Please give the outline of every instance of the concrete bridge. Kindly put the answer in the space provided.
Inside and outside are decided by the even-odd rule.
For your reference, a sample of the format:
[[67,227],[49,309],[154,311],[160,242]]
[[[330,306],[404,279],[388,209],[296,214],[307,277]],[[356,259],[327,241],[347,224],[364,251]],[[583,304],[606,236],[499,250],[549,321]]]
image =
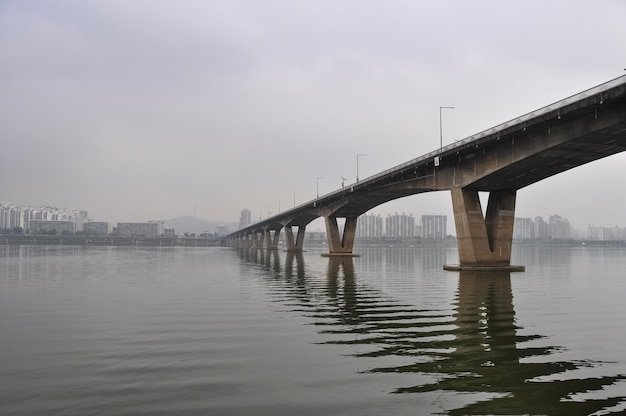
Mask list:
[[[626,75],[612,80],[389,169],[251,225],[229,235],[228,239],[231,245],[277,249],[280,232],[285,229],[287,251],[302,251],[306,225],[320,217],[325,218],[329,252],[330,256],[352,255],[358,216],[383,203],[411,195],[435,191],[450,191],[459,250],[459,259],[461,268],[510,267],[511,250],[517,190],[554,175],[598,159],[626,150]],[[479,192],[489,192],[487,209],[484,215],[479,198]],[[338,226],[338,218],[345,218],[343,230]]]

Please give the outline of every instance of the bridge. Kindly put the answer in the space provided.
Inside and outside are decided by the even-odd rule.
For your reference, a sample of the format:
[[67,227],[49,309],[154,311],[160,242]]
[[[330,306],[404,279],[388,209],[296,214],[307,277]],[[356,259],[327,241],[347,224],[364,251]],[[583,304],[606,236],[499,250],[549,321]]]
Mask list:
[[[280,233],[284,228],[287,251],[302,251],[306,226],[318,217],[324,217],[329,251],[328,256],[353,256],[357,218],[374,207],[392,200],[421,193],[450,190],[459,252],[459,268],[508,268],[510,263],[517,191],[536,182],[573,168],[626,150],[626,76],[622,76],[436,150],[250,225],[227,236],[230,245],[277,249]],[[484,215],[479,197],[479,192],[489,193],[487,208]],[[345,219],[342,231],[338,225],[338,218]]]

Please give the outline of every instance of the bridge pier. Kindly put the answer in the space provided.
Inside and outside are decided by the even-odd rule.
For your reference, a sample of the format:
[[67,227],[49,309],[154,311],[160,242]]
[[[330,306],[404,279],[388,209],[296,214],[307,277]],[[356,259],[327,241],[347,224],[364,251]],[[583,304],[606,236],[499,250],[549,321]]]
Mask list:
[[515,210],[516,190],[491,191],[489,197],[486,214],[484,217],[477,189],[453,188],[451,191],[459,255],[459,266],[453,266],[447,265],[443,268],[448,270],[469,269],[496,269],[523,270],[523,266],[511,266],[510,264]]
[[330,252],[322,256],[359,256],[353,253],[353,251],[357,222],[357,217],[346,217],[342,236],[340,233],[337,221],[337,217],[331,216],[325,216],[327,239]]
[[285,226],[285,232],[287,247],[287,252],[296,251],[303,251],[302,246],[303,248],[303,243],[305,232],[305,226],[303,225],[298,226],[298,230],[297,235],[295,241],[294,239],[293,230],[291,225],[287,225],[289,226]]
[[255,231],[252,235],[253,239],[253,244],[255,248],[263,248],[264,246],[265,234],[263,231],[259,232]]
[[[267,229],[266,231],[265,229],[265,234],[266,248],[270,250],[274,250],[278,249],[279,239],[280,233],[280,229],[273,230]],[[272,236],[272,231],[274,231],[274,233]]]

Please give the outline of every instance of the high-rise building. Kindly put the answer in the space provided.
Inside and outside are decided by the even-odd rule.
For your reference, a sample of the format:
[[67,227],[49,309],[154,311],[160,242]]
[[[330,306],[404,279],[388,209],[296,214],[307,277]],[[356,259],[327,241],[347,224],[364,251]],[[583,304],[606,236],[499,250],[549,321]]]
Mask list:
[[83,231],[83,224],[87,222],[88,220],[88,212],[85,210],[76,210],[72,212],[72,216],[74,217],[76,223],[76,227],[77,231]]
[[414,238],[415,222],[412,215],[406,215],[405,213],[399,214],[397,213],[393,215],[389,214],[385,221],[385,229],[386,237],[391,238],[399,238],[401,239]]
[[247,227],[247,226],[252,224],[252,211],[249,209],[243,209],[240,214],[239,229],[241,229]]
[[428,239],[441,240],[447,237],[447,215],[422,215],[421,219],[422,223],[421,229],[422,231],[421,237],[424,239]]
[[591,240],[616,241],[622,241],[626,240],[626,228],[614,227],[600,227],[593,225],[588,225],[587,238]]
[[519,240],[528,239],[534,239],[536,230],[535,224],[531,218],[518,218],[516,217],[514,221],[514,230],[513,239],[521,239]]
[[83,224],[83,228],[82,232],[87,235],[108,235],[110,231],[109,228],[109,222],[90,221],[92,222],[86,222]]
[[366,215],[362,215],[357,218],[356,238],[379,238],[383,237],[383,218],[379,215],[370,214]]
[[540,216],[536,216],[534,222],[535,234],[535,238],[540,239],[547,239],[551,237],[550,229],[549,224],[545,222],[545,220]]
[[65,220],[32,220],[30,223],[30,234],[47,234],[51,233],[58,234],[74,234],[76,231],[76,225],[75,221]]
[[[558,215],[551,215],[547,223],[542,217],[538,216],[533,220],[532,218],[515,218],[513,239],[537,239],[541,240],[552,239],[571,239],[575,235],[568,220]],[[598,235],[598,230],[593,227],[589,227],[588,234],[591,238]]]
[[554,239],[567,239],[571,238],[571,227],[569,221],[565,219],[558,215],[553,215],[549,217],[550,236]]
[[155,237],[162,235],[164,232],[164,221],[150,221],[146,223],[118,222],[114,234],[122,236],[132,236]]

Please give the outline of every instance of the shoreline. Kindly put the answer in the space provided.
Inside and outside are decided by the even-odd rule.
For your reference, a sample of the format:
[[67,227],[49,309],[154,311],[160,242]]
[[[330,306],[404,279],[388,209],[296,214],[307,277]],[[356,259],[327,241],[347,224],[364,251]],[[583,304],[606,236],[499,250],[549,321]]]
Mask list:
[[[226,239],[219,237],[208,238],[194,237],[146,237],[138,236],[134,237],[118,236],[58,235],[7,235],[0,235],[0,246],[31,245],[57,245],[80,246],[136,246],[159,247],[212,247],[227,246]],[[444,240],[405,240],[389,239],[371,240],[365,239],[355,242],[355,247],[430,247],[435,246],[446,247],[456,247],[456,239],[451,238]],[[513,240],[513,246],[573,246],[586,247],[626,247],[626,241],[620,240]],[[326,241],[305,242],[310,247],[326,247]]]
[[70,235],[0,235],[0,245],[14,246],[27,245],[56,245],[79,246],[138,246],[161,247],[212,247],[224,245],[222,239],[216,238],[211,239],[194,237],[146,237],[104,236]]

